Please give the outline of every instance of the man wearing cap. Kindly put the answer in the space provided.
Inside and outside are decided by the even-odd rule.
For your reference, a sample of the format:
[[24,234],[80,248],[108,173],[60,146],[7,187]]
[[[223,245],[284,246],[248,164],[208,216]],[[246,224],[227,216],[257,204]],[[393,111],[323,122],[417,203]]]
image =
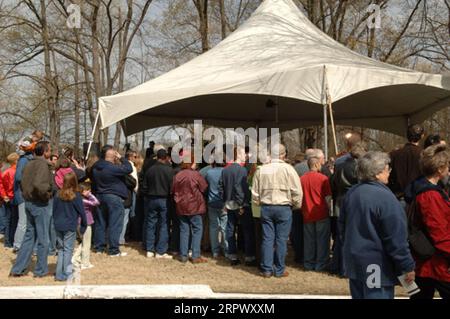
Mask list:
[[[167,254],[169,238],[169,233],[167,220],[169,195],[172,187],[173,171],[169,161],[170,157],[165,149],[161,149],[157,151],[157,160],[148,170],[143,177],[142,186],[142,192],[144,196],[144,207],[146,219],[145,227],[144,231],[146,244],[145,245],[147,252],[147,257],[166,258],[173,258]],[[158,238],[157,243],[155,238]]]

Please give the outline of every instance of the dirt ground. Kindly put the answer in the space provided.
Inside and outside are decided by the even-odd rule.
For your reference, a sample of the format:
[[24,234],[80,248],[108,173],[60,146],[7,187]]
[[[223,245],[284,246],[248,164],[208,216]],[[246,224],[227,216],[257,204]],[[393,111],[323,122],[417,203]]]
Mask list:
[[[100,284],[104,285],[137,284],[202,284],[209,285],[215,293],[253,293],[276,294],[349,295],[348,281],[331,275],[304,271],[294,263],[292,254],[288,255],[287,262],[287,271],[291,274],[287,278],[262,278],[257,268],[243,266],[231,267],[225,259],[212,260],[208,254],[204,255],[209,259],[207,264],[194,265],[190,263],[183,264],[176,260],[163,260],[152,258],[148,259],[136,243],[123,247],[122,251],[127,252],[128,256],[124,257],[112,258],[104,254],[91,254],[91,262],[95,267],[91,269],[82,271],[81,278],[81,285],[95,285]],[[34,279],[31,270],[27,276],[18,278],[8,278],[9,272],[15,259],[15,254],[5,249],[2,244],[0,248],[0,287],[15,286],[61,285],[65,283],[56,283],[52,277]],[[49,266],[50,272],[55,273],[56,257],[49,257]],[[36,259],[33,256],[32,268]]]

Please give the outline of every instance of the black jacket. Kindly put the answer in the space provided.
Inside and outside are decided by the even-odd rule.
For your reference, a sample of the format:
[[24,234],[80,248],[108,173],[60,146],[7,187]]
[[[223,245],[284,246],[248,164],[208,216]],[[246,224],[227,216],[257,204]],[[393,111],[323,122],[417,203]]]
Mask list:
[[171,191],[173,178],[174,175],[172,167],[170,165],[157,162],[150,167],[143,177],[142,190],[142,194],[146,196],[168,197]]
[[332,177],[332,186],[333,192],[336,198],[345,196],[345,195],[350,188],[358,183],[357,168],[357,162],[355,158],[351,157],[347,159],[342,164],[336,167],[335,172]]
[[219,191],[222,196],[224,203],[231,201],[236,201],[238,205],[242,207],[246,206],[250,206],[250,202],[251,196],[249,187],[247,179],[247,170],[243,167],[238,164],[234,163],[233,164],[223,169],[222,173],[222,177],[219,183]]
[[389,182],[389,186],[393,193],[398,197],[403,197],[406,187],[412,182],[421,176],[420,165],[419,163],[422,150],[420,147],[410,143],[408,143],[401,149],[397,150],[390,153],[392,171],[390,175]]

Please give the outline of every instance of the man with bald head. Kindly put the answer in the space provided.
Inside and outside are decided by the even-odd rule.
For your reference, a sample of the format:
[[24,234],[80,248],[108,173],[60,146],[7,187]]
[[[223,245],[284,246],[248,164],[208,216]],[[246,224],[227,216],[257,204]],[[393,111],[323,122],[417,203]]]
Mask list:
[[299,177],[297,173],[293,167],[285,162],[286,154],[286,149],[284,145],[278,144],[272,148],[270,163],[264,165],[258,168],[254,176],[252,188],[252,199],[255,204],[261,207],[262,239],[261,256],[261,264],[262,276],[266,278],[273,276],[278,277],[285,277],[289,275],[285,270],[285,259],[287,251],[287,241],[291,229],[292,217],[292,209],[299,209],[302,204],[302,190]]
[[[93,183],[92,187],[95,194],[101,203],[99,212],[95,215],[94,250],[98,253],[102,253],[106,251],[106,237],[108,237],[108,254],[112,257],[125,256],[127,253],[121,253],[119,249],[119,244],[120,236],[123,226],[124,216],[125,210],[124,205],[124,201],[128,196],[128,190],[125,181],[125,176],[131,174],[133,170],[130,162],[123,157],[110,145],[107,145],[102,148],[101,155],[101,159],[95,163],[92,169]],[[108,236],[105,235],[108,228]]]

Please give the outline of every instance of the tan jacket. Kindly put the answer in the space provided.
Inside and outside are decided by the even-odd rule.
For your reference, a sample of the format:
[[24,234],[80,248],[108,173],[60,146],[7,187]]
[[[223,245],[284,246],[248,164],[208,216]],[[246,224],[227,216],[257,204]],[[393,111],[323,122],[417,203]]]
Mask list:
[[252,186],[252,199],[255,204],[260,205],[289,205],[297,209],[301,207],[303,194],[299,176],[293,167],[281,160],[272,160],[271,163],[262,166],[258,168],[255,174]]

